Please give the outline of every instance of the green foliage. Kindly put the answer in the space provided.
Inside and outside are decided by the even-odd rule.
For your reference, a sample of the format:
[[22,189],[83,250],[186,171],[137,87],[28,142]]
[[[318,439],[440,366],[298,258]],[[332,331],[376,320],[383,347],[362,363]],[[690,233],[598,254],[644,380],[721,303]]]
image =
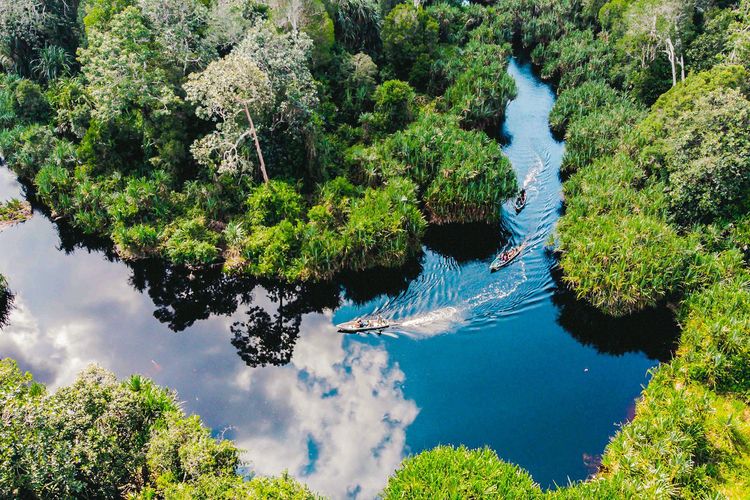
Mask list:
[[215,261],[218,257],[220,252],[218,247],[219,235],[207,227],[205,217],[199,216],[191,218],[177,219],[166,228],[160,237],[164,240],[165,254],[170,260],[179,264],[208,264]]
[[303,211],[303,199],[291,184],[281,181],[272,181],[256,188],[248,198],[246,204],[248,208],[247,220],[253,225],[273,226],[285,219],[298,220]]
[[720,90],[708,94],[695,101],[693,110],[680,116],[673,122],[674,130],[665,141],[665,166],[669,176],[668,192],[671,211],[677,221],[684,224],[699,222],[709,222],[717,218],[730,219],[746,213],[750,207],[748,197],[750,190],[750,137],[747,132],[750,127],[750,102],[734,90]]
[[569,221],[582,220],[590,216],[610,214],[622,216],[633,213],[646,215],[662,220],[666,218],[667,201],[664,192],[664,184],[649,180],[645,171],[626,155],[621,153],[613,157],[606,157],[595,160],[592,164],[582,168],[568,179],[564,185],[564,195],[567,203],[565,216],[561,223],[563,229]]
[[407,80],[420,90],[426,85],[434,51],[438,42],[439,30],[438,25],[421,6],[416,7],[411,3],[403,3],[398,5],[389,12],[384,21],[382,32],[384,54],[386,59],[399,79]]
[[499,205],[517,192],[516,180],[510,164],[498,144],[483,133],[463,130],[458,125],[458,117],[425,111],[417,121],[404,130],[395,134],[376,148],[374,157],[360,156],[360,168],[367,169],[369,163],[374,163],[378,177],[386,179],[396,176],[410,177],[419,187],[429,220],[435,223],[466,222],[496,220],[499,216]]
[[570,174],[597,158],[612,154],[618,149],[623,136],[629,129],[643,118],[644,112],[637,106],[628,101],[624,101],[618,105],[596,109],[569,124],[565,137],[566,141],[566,148],[561,167],[562,174]]
[[0,434],[0,490],[20,497],[119,497],[122,491],[133,491],[138,487],[151,427],[168,412],[178,410],[173,396],[148,382],[135,388],[119,382],[109,373],[94,366],[82,373],[75,383],[48,395],[27,376],[21,376],[14,362],[4,360],[0,396],[3,402],[5,424]]
[[445,100],[451,111],[459,115],[462,123],[465,127],[483,129],[499,125],[503,119],[507,103],[516,96],[515,80],[507,73],[507,61],[509,49],[507,46],[483,44],[483,45],[471,44],[462,56],[466,68],[459,74],[448,88],[445,94]]
[[94,105],[93,115],[104,122],[111,121],[135,110],[156,114],[164,113],[178,102],[163,56],[145,17],[137,8],[131,6],[114,15],[107,25],[95,24],[87,25],[88,47],[80,49],[78,54],[83,73],[88,82],[87,89]]
[[456,448],[445,446],[441,446],[406,459],[390,479],[382,495],[385,500],[408,498],[413,499],[456,498],[484,498],[529,499],[542,497],[541,489],[533,481],[529,474],[518,467],[501,461],[493,451],[488,449],[470,450],[464,447]]
[[19,126],[13,129],[4,137],[0,138],[0,152],[17,175],[23,178],[32,179],[38,170],[48,161],[58,142],[51,127],[40,125],[25,126]]
[[14,361],[4,358],[0,363],[0,399],[3,409],[3,425],[0,429],[0,490],[3,496],[22,498],[120,498],[124,495],[135,498],[275,498],[308,499],[317,498],[308,489],[286,474],[276,478],[257,478],[249,481],[236,473],[240,466],[239,451],[231,441],[213,438],[198,416],[185,417],[172,392],[157,386],[149,379],[136,375],[120,382],[104,369],[93,366],[82,372],[73,384],[50,394],[27,373],[22,373]]
[[408,83],[398,80],[388,80],[376,88],[374,96],[375,106],[374,113],[363,115],[361,120],[368,135],[389,134],[402,129],[415,118],[415,92]]
[[560,263],[566,272],[564,281],[575,290],[579,298],[584,298],[595,306],[612,315],[624,315],[657,305],[676,294],[685,276],[685,269],[692,251],[668,224],[651,216],[611,212],[603,215],[560,220],[560,248],[563,253]]
[[[748,472],[743,462],[747,457],[748,435],[747,407],[717,396],[701,386],[683,380],[677,367],[667,365],[657,370],[636,407],[636,418],[624,427],[612,440],[602,460],[602,475],[610,481],[640,492],[644,498],[664,498],[668,497],[697,498],[716,495],[721,491],[722,475],[726,477],[739,474],[738,479]],[[747,481],[740,478],[740,484]]]
[[700,382],[717,391],[739,393],[746,401],[750,400],[750,366],[747,362],[750,357],[750,291],[746,282],[734,280],[726,283],[717,283],[689,298],[683,305],[682,332],[679,354],[684,362],[684,370],[692,380]]
[[577,121],[585,116],[597,111],[621,105],[625,106],[632,102],[626,95],[616,90],[603,81],[595,80],[586,82],[565,90],[561,92],[549,116],[550,127],[553,133],[563,136],[569,124]]
[[738,66],[719,65],[710,70],[691,75],[687,79],[665,93],[654,103],[648,115],[637,127],[630,142],[639,147],[643,147],[668,135],[677,117],[684,113],[690,112],[699,98],[713,91],[729,89],[736,89],[744,94],[748,94],[748,83],[750,76],[745,68]]
[[335,3],[335,13],[334,18],[336,37],[350,53],[356,53],[366,51],[373,55],[380,50],[380,32],[382,21],[379,7],[377,2],[373,0],[340,0]]
[[50,109],[41,87],[37,84],[28,80],[22,79],[15,84],[14,94],[15,102],[14,104],[16,116],[22,121],[26,123],[43,123],[48,120]]
[[576,87],[587,81],[596,80],[605,80],[609,75],[613,61],[613,51],[606,41],[596,36],[591,29],[581,30],[573,29],[563,37],[555,40],[546,45],[538,45],[532,56],[533,60],[543,63],[541,71],[542,78],[559,80],[558,91]]

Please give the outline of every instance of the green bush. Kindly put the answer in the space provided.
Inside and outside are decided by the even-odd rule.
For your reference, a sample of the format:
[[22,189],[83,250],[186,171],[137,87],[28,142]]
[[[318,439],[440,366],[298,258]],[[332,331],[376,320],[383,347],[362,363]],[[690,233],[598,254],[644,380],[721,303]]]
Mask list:
[[684,360],[684,369],[692,379],[700,382],[715,390],[722,392],[732,392],[742,394],[746,400],[750,400],[750,309],[750,291],[747,283],[734,280],[726,283],[717,283],[702,291],[691,296],[682,306],[682,319],[683,331],[678,355]]
[[611,108],[632,103],[627,95],[616,90],[603,81],[597,80],[586,82],[561,92],[549,116],[550,129],[556,134],[563,136],[569,124],[577,121],[587,115],[600,110]]
[[636,214],[648,215],[661,220],[666,219],[667,205],[663,184],[648,178],[646,172],[627,155],[621,153],[611,157],[603,157],[580,169],[567,180],[563,187],[566,204],[566,212],[565,221],[612,213],[621,215]]
[[627,141],[637,148],[642,148],[668,135],[673,129],[675,119],[684,114],[690,112],[701,97],[713,91],[735,89],[744,94],[748,94],[750,78],[750,74],[743,66],[721,65],[706,71],[690,75],[682,82],[660,96],[651,108],[649,114],[637,127]]
[[750,102],[736,90],[717,90],[701,97],[694,103],[691,111],[682,114],[674,120],[671,133],[664,140],[664,164],[669,176],[668,194],[671,212],[679,223],[686,225],[710,222],[718,218],[730,220],[750,211],[750,137]]
[[408,128],[392,136],[378,147],[374,157],[362,156],[363,163],[375,162],[382,178],[402,176],[412,179],[418,186],[430,221],[435,223],[468,222],[497,220],[500,214],[499,205],[516,193],[517,187],[515,175],[508,160],[497,143],[481,132],[467,131],[460,128],[457,117],[426,111]]
[[217,247],[219,240],[219,235],[207,227],[205,218],[201,216],[190,218],[179,218],[166,227],[161,235],[165,253],[170,260],[175,263],[193,265],[208,264],[217,260],[219,256],[219,251]]
[[560,263],[565,273],[564,281],[575,290],[579,298],[584,298],[593,305],[612,315],[624,315],[655,306],[676,295],[685,276],[685,269],[693,251],[667,223],[650,216],[612,212],[605,215],[575,218],[563,217],[559,223],[560,249],[563,253]]
[[240,467],[239,451],[231,441],[213,438],[198,416],[186,417],[180,408],[175,394],[138,375],[119,381],[110,373],[93,365],[81,373],[73,384],[50,394],[27,373],[22,373],[14,361],[4,358],[0,363],[0,400],[3,410],[3,424],[0,428],[0,496],[11,498],[121,498],[125,496],[144,500],[156,498],[269,498],[312,499],[317,497],[308,489],[286,474],[276,478],[258,478],[249,480],[237,474]]
[[455,448],[444,445],[406,459],[391,478],[382,494],[384,500],[404,499],[469,498],[497,498],[525,500],[542,497],[541,489],[533,481],[529,474],[517,466],[501,461],[491,449],[469,450],[465,447]]
[[0,151],[13,171],[20,177],[26,180],[32,180],[40,169],[48,162],[58,142],[52,129],[47,126],[34,124],[27,126],[20,126],[11,130],[0,146]]
[[569,32],[563,37],[557,39],[546,45],[538,45],[532,55],[533,60],[537,63],[542,65],[541,76],[546,79],[559,80],[558,91],[562,91],[575,88],[588,81],[605,80],[609,75],[613,60],[614,50],[601,38],[596,36],[591,29],[581,30],[576,29]]
[[42,88],[36,83],[26,79],[22,79],[15,84],[14,92],[15,108],[15,114],[23,123],[45,123],[49,120],[50,112],[50,108]]
[[374,96],[375,104],[374,113],[362,115],[362,121],[367,135],[372,136],[380,134],[389,134],[402,129],[415,118],[416,113],[415,98],[416,94],[408,83],[397,80],[388,80],[376,88]]
[[[385,57],[399,79],[407,80],[418,88],[422,88],[427,84],[429,66],[438,43],[439,31],[438,23],[421,7],[416,7],[411,3],[401,3],[394,7],[384,19],[382,31],[383,48]],[[428,64],[420,63],[420,58],[427,59]]]
[[465,127],[483,129],[499,125],[503,119],[507,103],[516,96],[516,88],[514,79],[507,73],[507,60],[510,47],[498,45],[490,45],[486,44],[478,47],[473,43],[462,56],[466,69],[456,77],[455,81],[448,88],[445,94],[446,104],[450,107],[452,112],[460,116],[461,122]]
[[304,201],[300,195],[291,184],[281,181],[274,180],[266,184],[261,185],[254,189],[246,201],[248,222],[254,225],[273,226],[287,219],[295,221],[300,217],[303,211]]
[[629,102],[610,107],[602,108],[589,113],[570,123],[565,137],[566,141],[566,148],[561,167],[561,172],[567,176],[587,164],[598,158],[613,154],[619,147],[623,136],[637,123],[644,117],[644,111]]
[[167,413],[177,411],[177,403],[171,394],[142,379],[138,383],[118,382],[113,375],[93,366],[82,373],[73,385],[59,389],[55,394],[48,394],[27,375],[22,375],[13,361],[3,360],[0,364],[0,398],[3,404],[4,425],[0,431],[0,490],[14,497],[40,498],[81,497],[117,498],[125,491],[138,491],[142,470],[146,463],[145,454],[152,426]]

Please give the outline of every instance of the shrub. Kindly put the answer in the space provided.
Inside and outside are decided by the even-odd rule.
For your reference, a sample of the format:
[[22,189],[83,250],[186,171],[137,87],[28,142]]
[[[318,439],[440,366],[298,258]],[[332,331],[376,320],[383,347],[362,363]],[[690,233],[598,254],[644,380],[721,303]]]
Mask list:
[[391,179],[383,189],[367,188],[362,198],[352,200],[349,217],[342,231],[342,236],[345,243],[345,255],[347,266],[353,269],[366,269],[379,266],[403,265],[408,257],[414,254],[419,247],[419,240],[425,230],[425,222],[417,207],[414,183],[404,179]]
[[[431,59],[438,42],[439,30],[437,22],[421,7],[416,7],[410,3],[401,3],[392,9],[385,18],[382,30],[383,47],[386,59],[391,65],[399,79],[408,80],[418,88],[422,88],[427,81],[429,65],[417,64],[421,58]],[[422,71],[414,72],[415,66]]]
[[685,362],[684,369],[692,379],[700,382],[717,391],[741,393],[747,400],[750,396],[750,306],[750,291],[747,283],[735,279],[729,282],[719,282],[692,296],[682,306],[682,316],[683,332],[678,353]]
[[281,181],[274,180],[255,188],[245,203],[248,208],[247,219],[252,225],[273,226],[286,219],[296,221],[302,215],[304,201],[291,184]]
[[671,211],[677,221],[686,225],[698,222],[706,223],[718,218],[731,219],[743,214],[750,209],[750,158],[750,136],[746,133],[750,127],[750,102],[736,90],[718,90],[699,98],[693,105],[693,109],[680,115],[673,123],[673,130],[664,140],[664,163],[669,176],[669,187],[668,192]]
[[364,161],[375,161],[383,178],[406,176],[416,183],[422,195],[430,221],[436,223],[490,221],[499,218],[499,204],[514,195],[517,189],[515,175],[508,160],[497,143],[483,133],[463,130],[458,125],[458,117],[429,112],[425,112],[410,127],[392,136],[380,146],[374,159]]
[[146,224],[138,224],[131,226],[126,226],[122,224],[115,225],[112,235],[112,238],[116,246],[118,255],[124,258],[129,259],[144,257],[157,252],[159,243],[159,231],[156,227]]
[[462,56],[463,63],[466,67],[464,71],[458,75],[453,83],[447,90],[445,96],[446,102],[453,112],[459,115],[462,123],[465,127],[482,129],[497,125],[502,121],[507,103],[516,96],[516,88],[514,79],[507,73],[507,60],[510,49],[506,46],[484,44],[486,45],[471,44]]
[[701,97],[713,91],[731,89],[739,90],[742,94],[747,94],[750,75],[746,69],[741,66],[721,65],[708,70],[688,76],[685,81],[679,83],[659,97],[652,107],[647,117],[640,123],[629,138],[628,142],[638,148],[642,148],[666,136],[674,129],[675,119],[685,113],[690,112]]
[[619,146],[623,135],[642,119],[644,114],[638,107],[628,103],[600,109],[586,115],[577,120],[570,123],[566,135],[566,149],[560,171],[564,174],[570,174],[597,158],[606,156],[615,152]]
[[665,219],[667,204],[662,183],[648,179],[645,171],[625,154],[621,153],[614,156],[600,158],[579,170],[566,181],[563,187],[566,204],[566,221],[581,218],[612,213],[620,215],[639,214],[651,216],[657,219]]
[[36,83],[26,79],[22,79],[16,83],[14,91],[15,109],[15,113],[19,120],[25,123],[44,123],[48,121],[50,112],[50,108],[46,98],[40,86]]
[[219,239],[218,234],[208,228],[204,217],[197,216],[192,218],[180,218],[171,223],[161,234],[161,238],[164,243],[164,250],[168,258],[174,263],[194,265],[206,264],[216,261],[219,256],[219,250],[217,246]]
[[580,85],[565,90],[561,92],[549,116],[550,129],[556,134],[562,136],[565,132],[569,124],[575,122],[587,115],[597,111],[622,105],[632,104],[631,100],[624,94],[614,89],[603,81],[598,80],[594,81],[588,81]]
[[546,45],[538,45],[531,57],[538,64],[542,63],[541,76],[546,79],[555,79],[559,81],[558,91],[575,88],[588,81],[604,80],[608,77],[613,60],[614,50],[601,38],[596,36],[591,29],[584,30],[574,30]]
[[413,89],[408,83],[397,80],[388,80],[376,88],[374,97],[375,101],[374,113],[370,115],[363,115],[363,125],[370,135],[385,133],[392,133],[403,128],[414,119],[416,112],[414,100],[416,95]]
[[43,125],[20,126],[12,130],[7,140],[7,144],[1,144],[2,149],[1,153],[16,174],[26,180],[32,180],[40,169],[46,164],[57,144],[57,140],[51,128]]
[[123,491],[136,491],[141,480],[140,474],[145,463],[145,446],[149,439],[151,427],[168,412],[178,410],[173,396],[146,381],[136,384],[119,383],[112,374],[94,366],[83,372],[73,385],[59,389],[55,394],[48,394],[28,376],[22,376],[14,362],[4,359],[0,373],[0,398],[3,402],[4,424],[0,434],[0,491],[21,497],[65,497],[78,496],[108,498],[119,497]]
[[488,449],[470,450],[464,447],[456,448],[445,446],[441,446],[406,459],[391,478],[382,494],[384,500],[400,499],[467,498],[487,498],[524,499],[541,498],[542,492],[538,485],[534,483],[529,474],[518,467],[501,461],[493,451]]
[[565,272],[564,281],[575,290],[579,298],[584,298],[593,305],[612,315],[624,315],[657,305],[676,294],[684,276],[685,268],[692,251],[667,223],[646,215],[611,213],[604,215],[573,219],[566,215],[559,223],[560,247],[562,251],[561,265]]

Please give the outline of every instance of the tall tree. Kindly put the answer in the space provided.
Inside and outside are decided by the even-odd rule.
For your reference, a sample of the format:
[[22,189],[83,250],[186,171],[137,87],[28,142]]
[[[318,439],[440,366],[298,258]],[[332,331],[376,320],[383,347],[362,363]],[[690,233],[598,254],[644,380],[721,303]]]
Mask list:
[[685,66],[684,51],[689,37],[694,28],[693,19],[696,5],[694,0],[640,0],[630,6],[625,15],[625,21],[627,28],[623,41],[631,55],[638,58],[643,69],[656,59],[659,54],[666,55],[671,68],[673,86],[677,84],[679,67],[680,81],[685,79]]
[[191,75],[185,86],[188,100],[197,105],[196,114],[202,118],[218,122],[217,129],[212,133],[196,142],[193,147],[193,152],[199,163],[209,166],[216,166],[219,173],[238,173],[250,169],[251,163],[241,148],[248,138],[253,138],[261,173],[265,182],[269,181],[253,115],[259,115],[265,113],[272,101],[272,87],[268,76],[250,59],[241,52],[236,51],[223,58],[213,62],[201,73]]

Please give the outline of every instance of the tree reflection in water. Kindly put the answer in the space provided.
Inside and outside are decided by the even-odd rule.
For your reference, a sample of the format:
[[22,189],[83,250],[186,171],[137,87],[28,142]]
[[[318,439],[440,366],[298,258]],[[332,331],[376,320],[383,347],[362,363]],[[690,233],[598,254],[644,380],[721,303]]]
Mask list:
[[168,266],[160,259],[129,264],[132,270],[131,284],[140,292],[147,292],[156,307],[154,315],[160,322],[166,323],[171,330],[179,332],[193,325],[196,321],[207,319],[212,315],[228,316],[233,314],[241,303],[249,303],[252,299],[252,292],[258,283],[255,279],[230,275],[223,273],[220,266],[215,266],[192,269],[180,266]]
[[264,287],[267,291],[267,298],[276,305],[276,311],[272,314],[258,304],[249,308],[246,321],[237,321],[230,327],[232,338],[231,342],[237,350],[238,354],[249,367],[282,366],[291,361],[295,345],[299,336],[302,315],[311,312],[319,312],[326,308],[335,308],[340,304],[336,287],[323,285],[294,286],[277,283],[265,283]]
[[[7,283],[3,283],[5,286],[0,292],[0,330],[8,324],[9,317],[12,310],[14,306],[14,301],[15,297],[11,290],[7,287]],[[3,282],[6,280],[2,279]]]

